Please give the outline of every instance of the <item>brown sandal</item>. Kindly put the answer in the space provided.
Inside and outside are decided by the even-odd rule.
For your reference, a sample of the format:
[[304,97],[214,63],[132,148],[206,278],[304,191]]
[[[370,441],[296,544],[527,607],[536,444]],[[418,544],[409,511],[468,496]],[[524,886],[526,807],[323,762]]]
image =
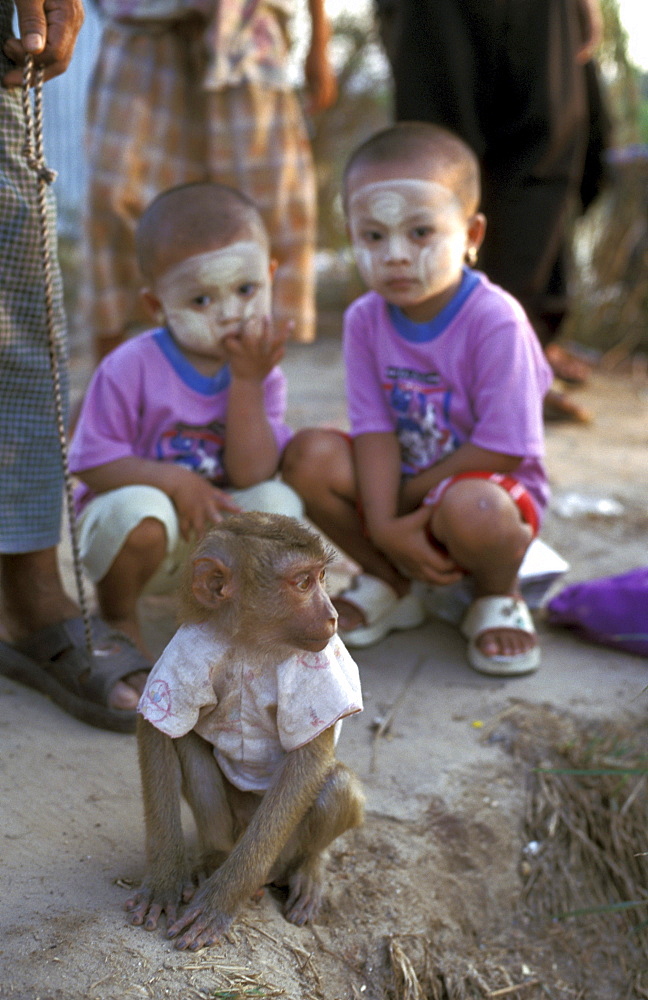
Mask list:
[[135,732],[136,711],[113,708],[108,705],[108,696],[117,682],[132,673],[151,670],[151,665],[125,634],[113,630],[97,617],[92,618],[93,657],[87,652],[83,619],[79,617],[49,626],[14,644],[0,641],[0,674],[48,695],[57,705],[76,718],[98,728],[127,733]]

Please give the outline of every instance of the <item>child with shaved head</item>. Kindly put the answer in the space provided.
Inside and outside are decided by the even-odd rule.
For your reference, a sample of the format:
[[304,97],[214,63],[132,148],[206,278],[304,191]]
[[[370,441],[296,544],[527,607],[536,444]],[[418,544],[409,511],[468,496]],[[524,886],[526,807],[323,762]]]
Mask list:
[[77,499],[80,521],[79,541],[83,562],[96,587],[98,602],[104,618],[127,633],[143,648],[137,614],[139,596],[172,592],[190,545],[228,511],[255,510],[301,516],[302,502],[288,486],[275,480],[281,454],[292,433],[285,423],[286,383],[279,366],[289,331],[271,328],[271,281],[275,266],[270,257],[269,239],[254,203],[234,189],[210,182],[183,185],[160,194],[141,216],[136,235],[139,266],[145,282],[142,298],[160,325],[123,343],[102,361],[88,388],[70,449],[70,466],[82,484]]
[[543,462],[542,401],[552,377],[535,334],[519,302],[465,263],[474,265],[487,225],[479,211],[480,185],[478,162],[469,147],[451,132],[431,124],[404,122],[375,134],[352,154],[344,171],[343,196],[349,234],[360,274],[370,290],[347,309],[344,326],[344,347],[351,444],[342,434],[321,429],[299,432],[284,455],[283,474],[305,500],[307,515],[359,564],[363,572],[334,602],[340,615],[340,634],[350,646],[366,646],[383,638],[391,630],[419,626],[425,615],[411,580],[438,586],[452,585],[468,574],[474,585],[474,600],[462,624],[471,666],[488,674],[521,674],[538,667],[539,653],[532,619],[518,589],[517,576],[524,554],[539,527],[549,494]]

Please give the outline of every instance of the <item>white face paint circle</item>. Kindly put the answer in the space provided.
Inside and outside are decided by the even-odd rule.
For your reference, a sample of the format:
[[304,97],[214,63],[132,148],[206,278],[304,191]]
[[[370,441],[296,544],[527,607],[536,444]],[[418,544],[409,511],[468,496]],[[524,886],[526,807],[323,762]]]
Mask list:
[[253,241],[239,241],[221,249],[192,256],[169,268],[156,283],[156,293],[162,305],[166,322],[178,343],[187,349],[200,353],[212,351],[224,337],[257,327],[260,334],[263,328],[263,320],[271,315],[271,284],[269,255],[266,250]]
[[467,245],[467,220],[457,195],[450,188],[436,182],[416,179],[400,178],[366,184],[353,191],[349,199],[348,216],[351,239],[358,268],[365,283],[394,304],[405,307],[423,302],[444,292],[460,279]]

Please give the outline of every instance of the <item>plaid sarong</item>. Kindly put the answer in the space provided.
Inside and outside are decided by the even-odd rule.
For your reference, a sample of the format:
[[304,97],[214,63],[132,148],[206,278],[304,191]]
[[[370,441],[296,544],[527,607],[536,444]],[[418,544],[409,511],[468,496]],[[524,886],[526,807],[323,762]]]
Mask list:
[[[19,92],[0,89],[0,552],[4,554],[36,551],[56,545],[60,537],[63,477],[60,445],[57,432],[46,323],[45,290],[41,258],[36,196],[37,176],[28,168],[23,151],[25,132]],[[54,266],[54,317],[64,394],[67,388],[67,358],[61,282],[58,267]],[[10,32],[13,2],[0,0],[0,76],[10,67],[1,49]],[[56,231],[53,199],[49,198],[50,228],[55,253]],[[45,84],[44,108],[47,114],[47,88]]]
[[134,255],[134,226],[145,206],[161,191],[187,181],[215,180],[240,189],[257,203],[270,235],[273,255],[279,263],[274,282],[274,318],[277,323],[295,322],[295,339],[306,342],[315,338],[314,259],[316,232],[316,192],[312,155],[299,103],[294,92],[246,84],[213,92],[202,87],[205,54],[200,37],[179,29],[147,31],[137,26],[109,23],[104,30],[98,63],[91,83],[88,112],[89,193],[85,225],[83,318],[95,337],[113,335],[146,318],[137,310],[141,280]]

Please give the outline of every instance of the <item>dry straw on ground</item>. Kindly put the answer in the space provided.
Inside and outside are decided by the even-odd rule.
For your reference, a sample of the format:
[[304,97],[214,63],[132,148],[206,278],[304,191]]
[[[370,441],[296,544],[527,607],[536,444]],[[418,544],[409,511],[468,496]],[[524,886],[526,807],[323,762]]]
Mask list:
[[446,950],[442,952],[422,936],[409,935],[404,937],[392,937],[389,943],[389,955],[394,981],[394,1000],[472,1000],[476,998],[526,998],[530,1000],[543,994],[537,990],[543,983],[526,969],[521,969],[517,978],[512,978],[510,971],[496,960],[486,956],[478,957],[466,952],[462,954]]
[[572,716],[550,708],[528,712],[523,704],[513,704],[490,725],[484,738],[507,743],[514,756],[531,765],[525,822],[528,847],[523,870],[525,881],[523,897],[531,913],[556,919],[587,917],[596,912],[603,919],[620,919],[637,943],[648,944],[648,727],[645,723],[577,722]]

